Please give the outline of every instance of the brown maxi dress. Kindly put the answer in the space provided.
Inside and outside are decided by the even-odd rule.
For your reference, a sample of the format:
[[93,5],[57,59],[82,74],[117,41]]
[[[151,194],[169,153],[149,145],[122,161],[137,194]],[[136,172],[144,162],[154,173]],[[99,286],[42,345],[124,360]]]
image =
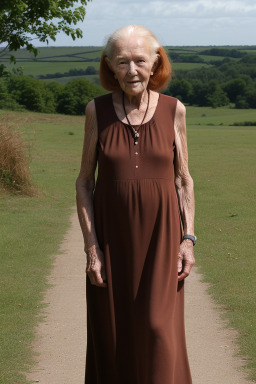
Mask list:
[[174,160],[175,152],[174,121],[177,99],[160,94],[157,107],[151,120],[140,127],[138,145],[134,145],[134,140],[128,127],[118,119],[113,104],[111,93],[95,99],[98,128],[98,176],[94,193],[94,207],[95,225],[98,241],[105,258],[107,278],[107,288],[98,287],[91,284],[87,275],[87,348],[85,384],[192,384],[187,355],[184,328],[184,285],[177,282],[177,258],[181,235],[178,204],[174,181]]

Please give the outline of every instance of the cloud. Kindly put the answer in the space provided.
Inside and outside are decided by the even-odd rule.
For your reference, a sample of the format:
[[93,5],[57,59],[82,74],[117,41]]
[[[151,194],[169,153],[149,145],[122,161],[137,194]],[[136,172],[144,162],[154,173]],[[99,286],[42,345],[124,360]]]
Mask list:
[[143,18],[149,17],[160,18],[163,20],[167,19],[188,18],[192,18],[196,19],[201,18],[244,17],[256,17],[256,2],[251,0],[246,0],[242,3],[241,1],[233,0],[218,1],[212,0],[171,0],[147,1],[143,0],[139,2],[132,0],[128,1],[124,0],[119,1],[113,0],[106,1],[102,0],[96,0],[89,4],[91,16],[110,20],[117,16],[119,20],[126,20],[127,18],[139,16]]
[[77,25],[83,30],[84,35],[83,39],[78,39],[74,42],[63,34],[58,37],[55,45],[103,45],[107,37],[116,29],[122,26],[130,24],[140,24],[152,30],[163,45],[255,45],[256,27],[256,0],[221,0],[134,0],[93,0],[86,5],[87,14],[84,22]]

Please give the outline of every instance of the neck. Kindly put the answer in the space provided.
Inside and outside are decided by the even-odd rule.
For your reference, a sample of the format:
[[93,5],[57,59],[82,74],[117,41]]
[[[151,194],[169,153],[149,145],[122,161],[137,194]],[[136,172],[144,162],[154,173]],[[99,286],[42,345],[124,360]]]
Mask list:
[[140,94],[135,96],[124,93],[125,95],[125,99],[129,101],[127,102],[131,105],[136,106],[136,107],[139,111],[140,107],[145,103],[146,105],[148,101],[148,93],[150,92],[149,90],[145,90]]

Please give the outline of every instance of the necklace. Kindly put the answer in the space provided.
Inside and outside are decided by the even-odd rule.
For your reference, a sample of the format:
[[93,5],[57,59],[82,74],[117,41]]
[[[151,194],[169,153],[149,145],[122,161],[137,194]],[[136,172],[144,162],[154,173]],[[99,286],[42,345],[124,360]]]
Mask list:
[[125,94],[123,91],[122,99],[123,107],[126,119],[127,119],[128,125],[133,137],[134,141],[134,145],[136,145],[138,144],[139,132],[138,132],[144,121],[148,111],[150,99],[150,91],[147,90],[148,95],[148,99],[147,106],[144,116],[141,123],[140,124],[136,130],[131,124],[128,118],[125,107]]

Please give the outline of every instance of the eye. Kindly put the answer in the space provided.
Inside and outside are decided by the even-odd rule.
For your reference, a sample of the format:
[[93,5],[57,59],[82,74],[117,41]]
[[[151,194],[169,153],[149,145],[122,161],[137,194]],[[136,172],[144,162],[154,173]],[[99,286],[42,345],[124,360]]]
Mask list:
[[124,60],[120,60],[118,63],[118,65],[125,65],[126,63],[126,61]]

